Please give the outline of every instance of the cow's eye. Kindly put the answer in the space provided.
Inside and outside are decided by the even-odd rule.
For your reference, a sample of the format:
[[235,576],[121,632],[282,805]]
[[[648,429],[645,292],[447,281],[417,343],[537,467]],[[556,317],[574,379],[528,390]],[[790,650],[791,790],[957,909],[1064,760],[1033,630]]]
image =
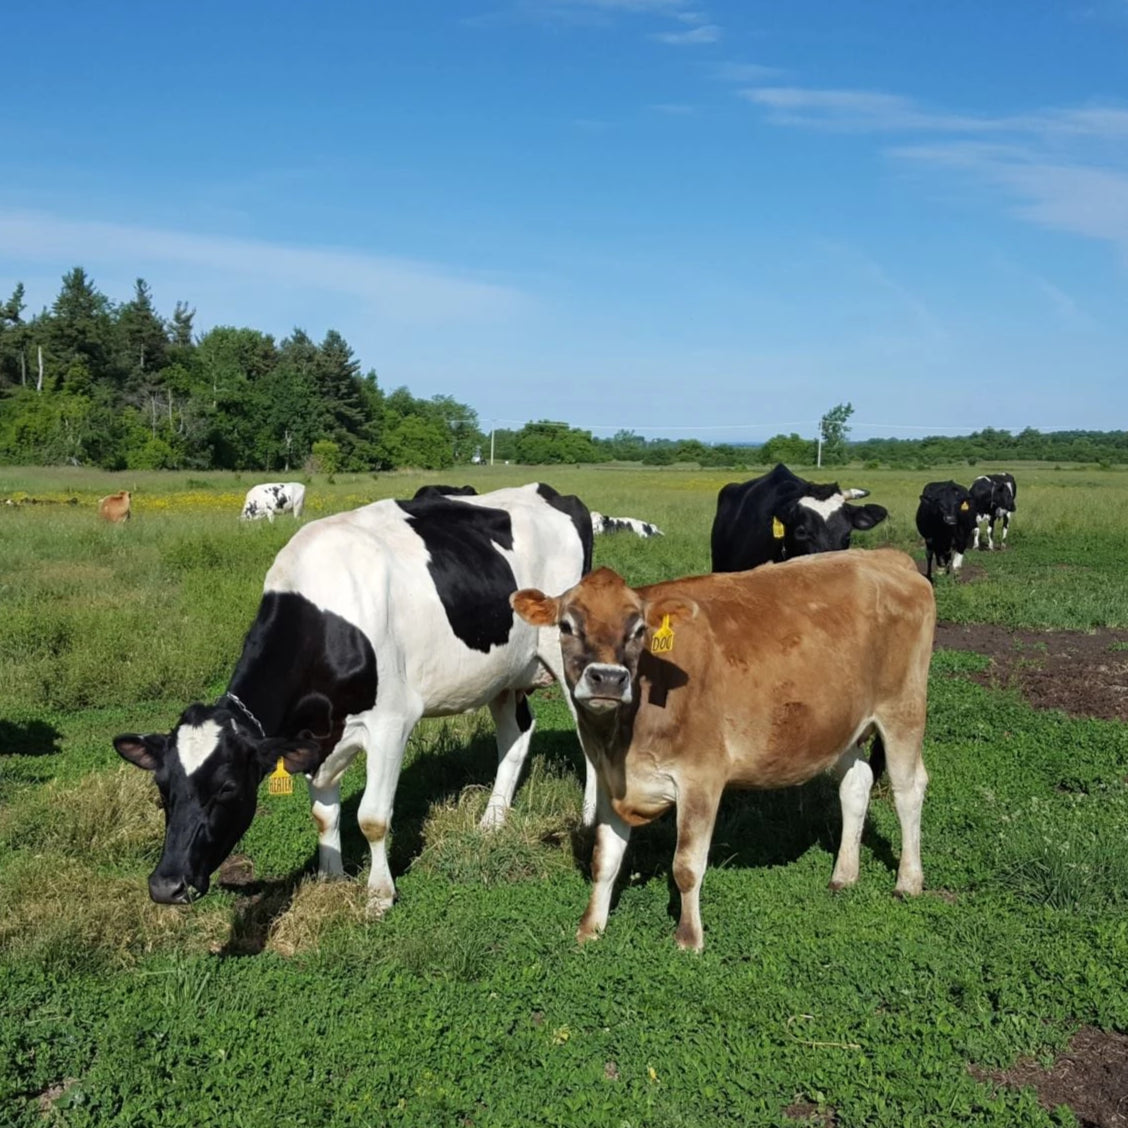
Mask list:
[[566,620],[561,620],[559,624],[559,632],[563,635],[571,635],[574,633],[573,628],[570,622]]
[[808,535],[806,528],[802,525],[794,526],[793,533],[794,537],[798,540],[803,540],[807,539]]
[[642,639],[646,633],[647,627],[645,622],[640,622],[636,627],[632,633],[631,638],[635,641]]

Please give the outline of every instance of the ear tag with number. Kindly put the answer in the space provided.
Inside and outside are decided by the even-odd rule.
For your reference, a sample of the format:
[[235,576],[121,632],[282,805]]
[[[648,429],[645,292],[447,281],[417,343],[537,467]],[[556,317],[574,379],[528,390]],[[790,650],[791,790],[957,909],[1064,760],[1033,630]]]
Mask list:
[[965,500],[965,501],[961,503],[960,510],[962,512],[966,512],[969,508],[969,502]]
[[270,794],[289,795],[293,793],[293,781],[286,769],[282,758],[280,756],[274,770],[268,778],[268,789]]
[[670,625],[670,615],[664,615],[661,626],[652,634],[651,649],[652,653],[659,654],[671,653],[674,643],[674,632]]
[[772,534],[774,539],[783,539],[785,535],[785,527],[778,517],[772,517]]

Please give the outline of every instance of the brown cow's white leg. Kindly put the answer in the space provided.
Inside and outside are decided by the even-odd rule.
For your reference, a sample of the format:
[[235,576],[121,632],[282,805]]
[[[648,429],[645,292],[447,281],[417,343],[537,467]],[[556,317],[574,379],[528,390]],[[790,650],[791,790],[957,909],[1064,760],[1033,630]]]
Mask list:
[[527,756],[535,724],[525,693],[518,691],[505,691],[488,704],[495,724],[498,753],[498,769],[492,794],[479,825],[482,830],[494,829],[504,825],[515,792],[517,781]]
[[677,816],[677,843],[673,866],[673,876],[681,896],[681,912],[675,938],[679,948],[700,951],[704,946],[703,928],[700,913],[700,894],[719,802],[719,796],[694,795],[679,797]]
[[852,885],[858,880],[860,865],[860,845],[873,782],[873,773],[862,749],[855,746],[838,761],[834,772],[839,778],[839,793],[842,821],[842,832],[839,850],[829,887],[836,891]]
[[393,801],[408,737],[423,712],[418,708],[376,716],[366,722],[368,737],[366,743],[366,785],[358,810],[358,824],[370,846],[371,866],[368,882],[368,912],[374,915],[382,914],[394,901],[395,889],[387,858],[386,842],[391,820]]
[[589,903],[578,928],[576,938],[581,944],[598,936],[604,929],[607,921],[614,885],[630,838],[631,828],[611,807],[606,791],[600,786],[597,797],[596,836],[591,865],[593,884]]
[[895,892],[899,895],[917,895],[923,890],[923,873],[920,854],[921,814],[924,796],[929,777],[919,754],[920,737],[915,740],[916,751],[910,756],[895,756],[890,749],[890,741],[886,741],[887,767],[894,793],[894,801],[901,827],[901,855]]

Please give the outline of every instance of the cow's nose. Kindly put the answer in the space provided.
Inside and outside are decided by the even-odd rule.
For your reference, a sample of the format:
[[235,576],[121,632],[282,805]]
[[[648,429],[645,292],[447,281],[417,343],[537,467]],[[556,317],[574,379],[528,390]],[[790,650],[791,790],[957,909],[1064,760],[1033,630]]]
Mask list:
[[162,904],[185,904],[191,900],[187,883],[184,879],[165,877],[154,873],[149,879],[150,896],[154,902]]
[[620,697],[629,683],[629,672],[626,668],[616,665],[593,664],[587,668],[586,675],[590,687],[594,695]]

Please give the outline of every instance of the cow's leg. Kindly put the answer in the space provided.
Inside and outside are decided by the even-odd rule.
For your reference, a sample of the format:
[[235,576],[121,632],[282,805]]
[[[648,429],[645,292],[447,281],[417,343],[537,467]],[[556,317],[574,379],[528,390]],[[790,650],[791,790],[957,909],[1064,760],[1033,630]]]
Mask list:
[[581,944],[598,936],[604,929],[607,921],[614,885],[630,838],[631,828],[611,807],[609,796],[604,788],[598,787],[596,810],[596,835],[591,864],[593,884],[589,903],[577,930],[576,939]]
[[703,790],[679,795],[677,814],[677,843],[673,865],[673,876],[681,897],[681,911],[675,939],[679,948],[700,951],[704,946],[704,941],[699,902],[706,864],[721,794]]
[[923,888],[923,874],[920,851],[921,813],[928,777],[920,752],[923,738],[923,716],[919,724],[901,729],[890,727],[883,730],[887,759],[887,769],[893,789],[894,801],[901,829],[901,854],[895,891],[898,896],[919,894]]
[[422,714],[421,706],[408,708],[401,705],[394,711],[373,714],[364,723],[367,730],[366,751],[366,783],[358,811],[358,824],[370,846],[371,866],[368,882],[368,911],[378,916],[393,904],[395,888],[388,862],[386,844],[391,822],[393,803],[407,740]]
[[854,745],[840,759],[835,766],[834,773],[839,780],[839,793],[842,822],[842,832],[838,854],[830,882],[830,890],[837,891],[857,883],[860,866],[860,845],[874,779],[873,771],[860,745]]
[[343,875],[343,867],[340,836],[340,785],[339,780],[327,786],[319,787],[311,780],[309,784],[311,803],[311,812],[318,829],[318,872],[323,877],[339,877]]
[[1010,512],[1003,512],[1002,519],[1001,548],[1006,548],[1007,535],[1009,530],[1010,516]]
[[526,759],[535,723],[525,692],[505,690],[488,704],[495,724],[498,753],[498,768],[493,791],[480,824],[481,829],[488,830],[503,825],[512,802],[518,778]]
[[988,518],[986,523],[987,537],[987,550],[990,551],[994,550],[994,530],[996,521],[996,517],[993,515]]
[[974,529],[972,547],[973,551],[980,549],[980,543],[981,529],[980,527],[981,519],[977,517]]

